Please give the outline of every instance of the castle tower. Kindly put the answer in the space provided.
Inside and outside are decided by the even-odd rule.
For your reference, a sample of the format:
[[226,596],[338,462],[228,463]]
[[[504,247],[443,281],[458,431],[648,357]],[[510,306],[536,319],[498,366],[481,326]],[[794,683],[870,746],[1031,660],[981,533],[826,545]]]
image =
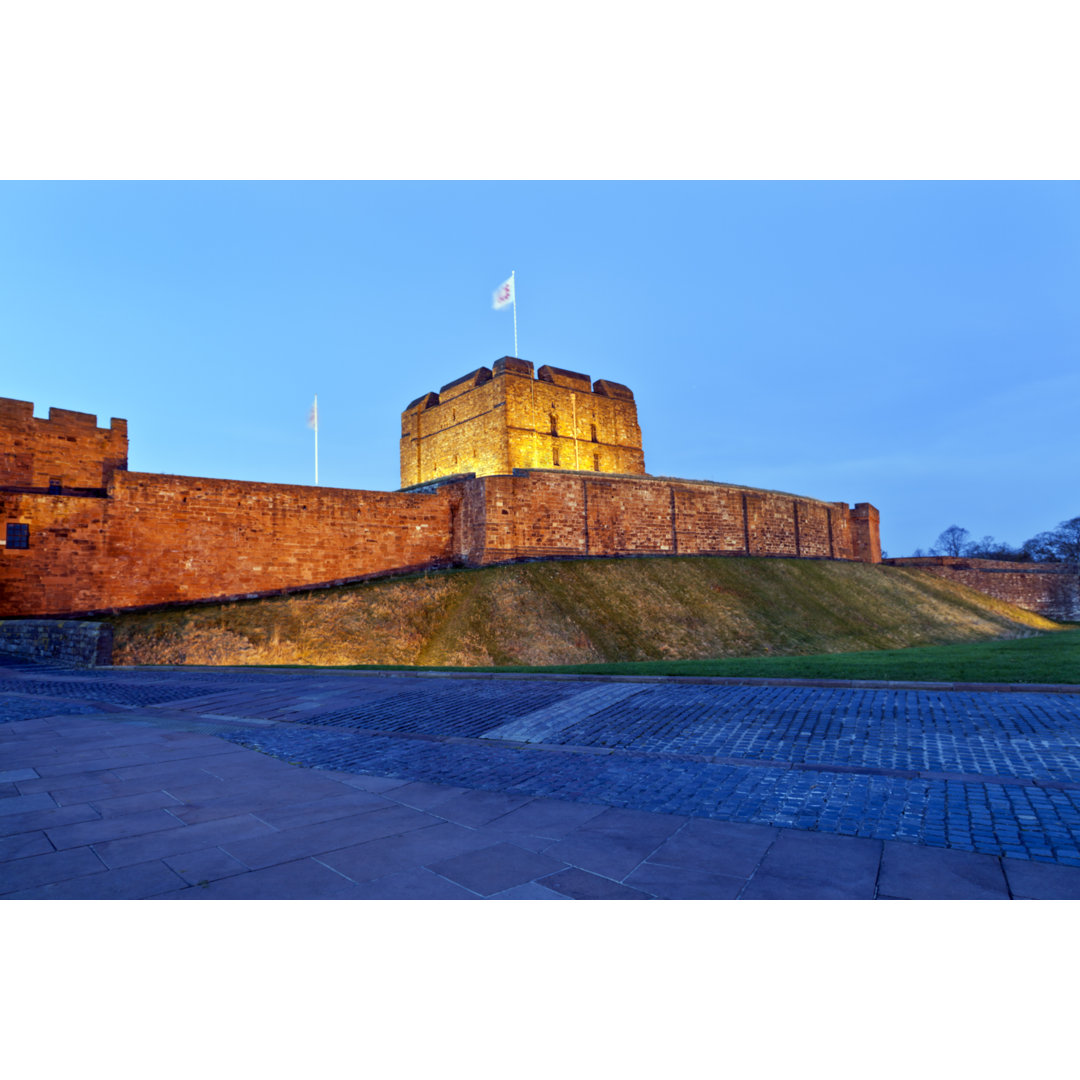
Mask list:
[[478,476],[510,474],[514,469],[553,469],[645,476],[641,435],[633,393],[626,386],[545,365],[534,374],[533,363],[512,357],[502,357],[491,369],[482,367],[410,403],[402,413],[401,456],[401,487],[406,488],[444,477],[473,473]]
[[40,490],[55,493],[104,489],[115,471],[127,469],[128,447],[127,420],[112,418],[109,428],[98,428],[96,415],[51,407],[47,419],[34,418],[32,402],[0,398],[0,489]]

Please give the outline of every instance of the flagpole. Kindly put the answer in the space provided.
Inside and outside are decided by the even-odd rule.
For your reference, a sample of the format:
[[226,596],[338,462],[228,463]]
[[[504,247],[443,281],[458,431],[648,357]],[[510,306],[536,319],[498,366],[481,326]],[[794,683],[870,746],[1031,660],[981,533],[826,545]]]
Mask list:
[[314,414],[315,452],[315,485],[319,486],[318,471],[318,423],[317,400],[317,393],[314,397],[314,406],[313,410]]
[[514,349],[514,356],[519,357],[518,348],[517,323],[516,314],[516,292],[515,271],[512,270],[511,276],[513,303],[514,329],[515,344]]

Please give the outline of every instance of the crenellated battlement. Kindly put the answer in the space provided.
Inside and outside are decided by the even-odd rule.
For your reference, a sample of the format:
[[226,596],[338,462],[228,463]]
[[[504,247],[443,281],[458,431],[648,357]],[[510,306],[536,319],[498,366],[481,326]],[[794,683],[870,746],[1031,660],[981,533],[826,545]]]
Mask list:
[[50,408],[47,420],[35,417],[33,403],[0,397],[0,487],[43,490],[55,492],[70,489],[101,489],[106,487],[113,473],[127,468],[128,448],[127,420],[112,418],[108,428],[98,427],[96,415],[59,408]]
[[594,383],[589,375],[547,365],[535,370],[531,362],[507,356],[496,361],[492,368],[482,367],[412,401],[403,412],[400,450],[402,489],[448,476],[471,472],[479,476],[508,474],[519,468],[550,468],[624,475],[645,475],[641,435],[633,393],[625,385],[601,379]]

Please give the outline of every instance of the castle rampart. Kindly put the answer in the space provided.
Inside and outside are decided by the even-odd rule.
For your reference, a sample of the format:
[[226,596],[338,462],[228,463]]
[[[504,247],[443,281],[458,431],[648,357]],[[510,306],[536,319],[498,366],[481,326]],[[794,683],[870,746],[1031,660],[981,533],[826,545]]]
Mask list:
[[[645,476],[632,392],[618,384],[544,366],[534,379],[531,364],[508,357],[420,399],[403,414],[403,431],[411,418],[450,409],[450,428],[434,424],[423,439],[445,456],[457,429],[468,433],[469,453],[459,453],[456,476],[437,475],[406,491],[375,492],[127,472],[127,422],[99,430],[94,416],[53,409],[47,421],[34,420],[30,403],[0,400],[6,471],[0,484],[0,616],[74,615],[269,594],[427,568],[488,565],[520,559],[695,554],[879,560],[878,512],[868,504],[848,505],[732,485]],[[537,446],[574,446],[562,427],[567,418],[580,437],[596,424],[598,454],[611,450],[608,469],[511,466]],[[556,434],[527,427],[538,415],[554,412]],[[58,472],[62,483],[52,488],[39,482]],[[612,463],[630,460],[631,470],[618,472]]]

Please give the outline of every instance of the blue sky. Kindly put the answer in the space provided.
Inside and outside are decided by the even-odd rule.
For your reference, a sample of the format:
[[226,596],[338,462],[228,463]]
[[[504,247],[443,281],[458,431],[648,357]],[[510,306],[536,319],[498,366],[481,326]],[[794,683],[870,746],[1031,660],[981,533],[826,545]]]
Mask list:
[[338,182],[11,182],[0,185],[0,395],[34,401],[38,416],[55,406],[129,419],[133,470],[290,483],[313,481],[312,435],[305,422],[313,393],[320,399],[320,479],[324,485],[389,490],[398,487],[398,415],[407,402],[513,350],[512,317],[491,311],[491,291],[515,269],[521,356],[625,383],[636,392],[649,473],[750,484],[831,500],[870,501],[881,510],[883,544],[892,555],[927,546],[951,523],[1014,543],[1080,512],[1076,449],[1080,398],[1080,184],[1065,182]]

